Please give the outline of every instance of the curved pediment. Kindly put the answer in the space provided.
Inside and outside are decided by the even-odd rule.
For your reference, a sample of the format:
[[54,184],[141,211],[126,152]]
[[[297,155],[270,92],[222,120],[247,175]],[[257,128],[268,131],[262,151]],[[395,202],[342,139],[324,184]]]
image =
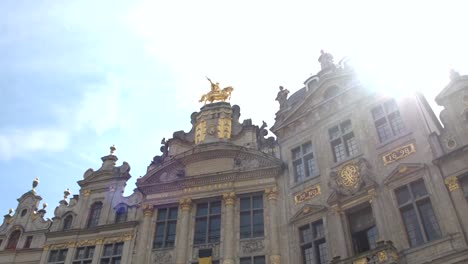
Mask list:
[[181,189],[187,186],[218,182],[232,181],[260,177],[267,175],[278,175],[282,168],[282,161],[272,156],[257,150],[245,148],[228,143],[215,143],[211,144],[205,144],[197,146],[190,150],[175,156],[165,162],[160,166],[151,170],[143,177],[137,180],[137,185],[144,193],[174,190]]

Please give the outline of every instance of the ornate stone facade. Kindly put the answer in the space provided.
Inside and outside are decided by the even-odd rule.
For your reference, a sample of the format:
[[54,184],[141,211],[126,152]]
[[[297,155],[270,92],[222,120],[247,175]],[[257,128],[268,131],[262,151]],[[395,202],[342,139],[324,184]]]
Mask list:
[[367,90],[352,69],[345,65],[335,65],[331,54],[323,52],[320,58],[321,72],[305,80],[305,87],[289,95],[289,90],[281,88],[277,98],[280,104],[272,130],[276,137],[268,137],[267,124],[253,125],[250,119],[240,121],[240,107],[226,102],[211,102],[228,99],[216,83],[211,82],[211,92],[202,101],[209,102],[191,116],[192,128],[187,132],[177,130],[170,139],[161,141],[161,154],[154,157],[145,175],[137,180],[137,187],[132,195],[125,197],[121,195],[130,176],[130,165],[124,161],[119,167],[113,146],[98,170],[88,169],[79,182],[79,195],[65,190],[63,199],[54,210],[52,220],[44,219],[48,206],[40,204],[41,182],[35,179],[31,190],[19,197],[17,208],[5,215],[0,230],[0,263],[163,263],[186,264],[197,263],[198,258],[211,257],[213,263],[252,263],[285,264],[302,263],[468,263],[468,230],[468,76],[455,75],[435,100],[445,108],[441,113],[442,127],[423,96],[415,94],[399,100]]

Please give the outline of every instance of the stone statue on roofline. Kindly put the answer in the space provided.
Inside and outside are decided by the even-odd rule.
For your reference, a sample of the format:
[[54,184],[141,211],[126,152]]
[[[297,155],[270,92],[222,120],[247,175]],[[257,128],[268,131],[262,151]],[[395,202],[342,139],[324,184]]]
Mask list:
[[285,89],[284,88],[283,86],[279,86],[280,91],[279,91],[275,100],[279,102],[280,106],[280,110],[285,108],[287,104],[287,97],[289,93],[289,90]]
[[318,60],[320,62],[321,66],[321,70],[323,70],[327,69],[332,68],[335,66],[333,60],[333,56],[329,53],[324,52],[324,50],[321,50],[321,54]]

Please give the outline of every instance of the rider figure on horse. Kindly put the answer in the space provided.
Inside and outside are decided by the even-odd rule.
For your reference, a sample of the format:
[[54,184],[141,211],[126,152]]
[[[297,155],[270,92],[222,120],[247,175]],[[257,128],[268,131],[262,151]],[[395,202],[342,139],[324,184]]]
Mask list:
[[219,83],[220,82],[213,83],[210,78],[206,77],[211,84],[211,92],[215,93],[219,93],[221,89],[220,90]]

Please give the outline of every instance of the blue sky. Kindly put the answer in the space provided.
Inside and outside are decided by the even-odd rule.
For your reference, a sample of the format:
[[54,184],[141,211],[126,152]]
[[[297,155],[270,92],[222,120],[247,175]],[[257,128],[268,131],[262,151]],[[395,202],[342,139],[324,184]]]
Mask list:
[[160,139],[171,137],[175,130],[190,130],[190,114],[199,109],[198,98],[210,88],[204,76],[235,88],[231,103],[241,105],[241,119],[251,118],[259,125],[263,119],[271,126],[278,106],[274,100],[280,84],[293,92],[301,88],[304,80],[319,70],[318,59],[320,48],[331,52],[337,61],[345,56],[352,59],[366,81],[376,89],[403,94],[410,90],[420,90],[431,100],[448,82],[448,72],[451,67],[468,75],[468,40],[466,34],[465,3],[461,1],[443,4],[429,4],[424,1],[381,3],[374,1],[287,1],[249,1],[117,1],[44,1],[4,0],[0,3],[0,163],[2,176],[0,211],[16,206],[16,199],[31,188],[31,181],[38,176],[41,182],[37,190],[52,211],[68,187],[75,195],[79,189],[76,183],[88,168],[100,168],[100,157],[108,154],[110,144],[116,144],[119,162],[130,162],[132,177],[125,193],[131,193],[136,178],[143,175],[153,156],[159,155]]

